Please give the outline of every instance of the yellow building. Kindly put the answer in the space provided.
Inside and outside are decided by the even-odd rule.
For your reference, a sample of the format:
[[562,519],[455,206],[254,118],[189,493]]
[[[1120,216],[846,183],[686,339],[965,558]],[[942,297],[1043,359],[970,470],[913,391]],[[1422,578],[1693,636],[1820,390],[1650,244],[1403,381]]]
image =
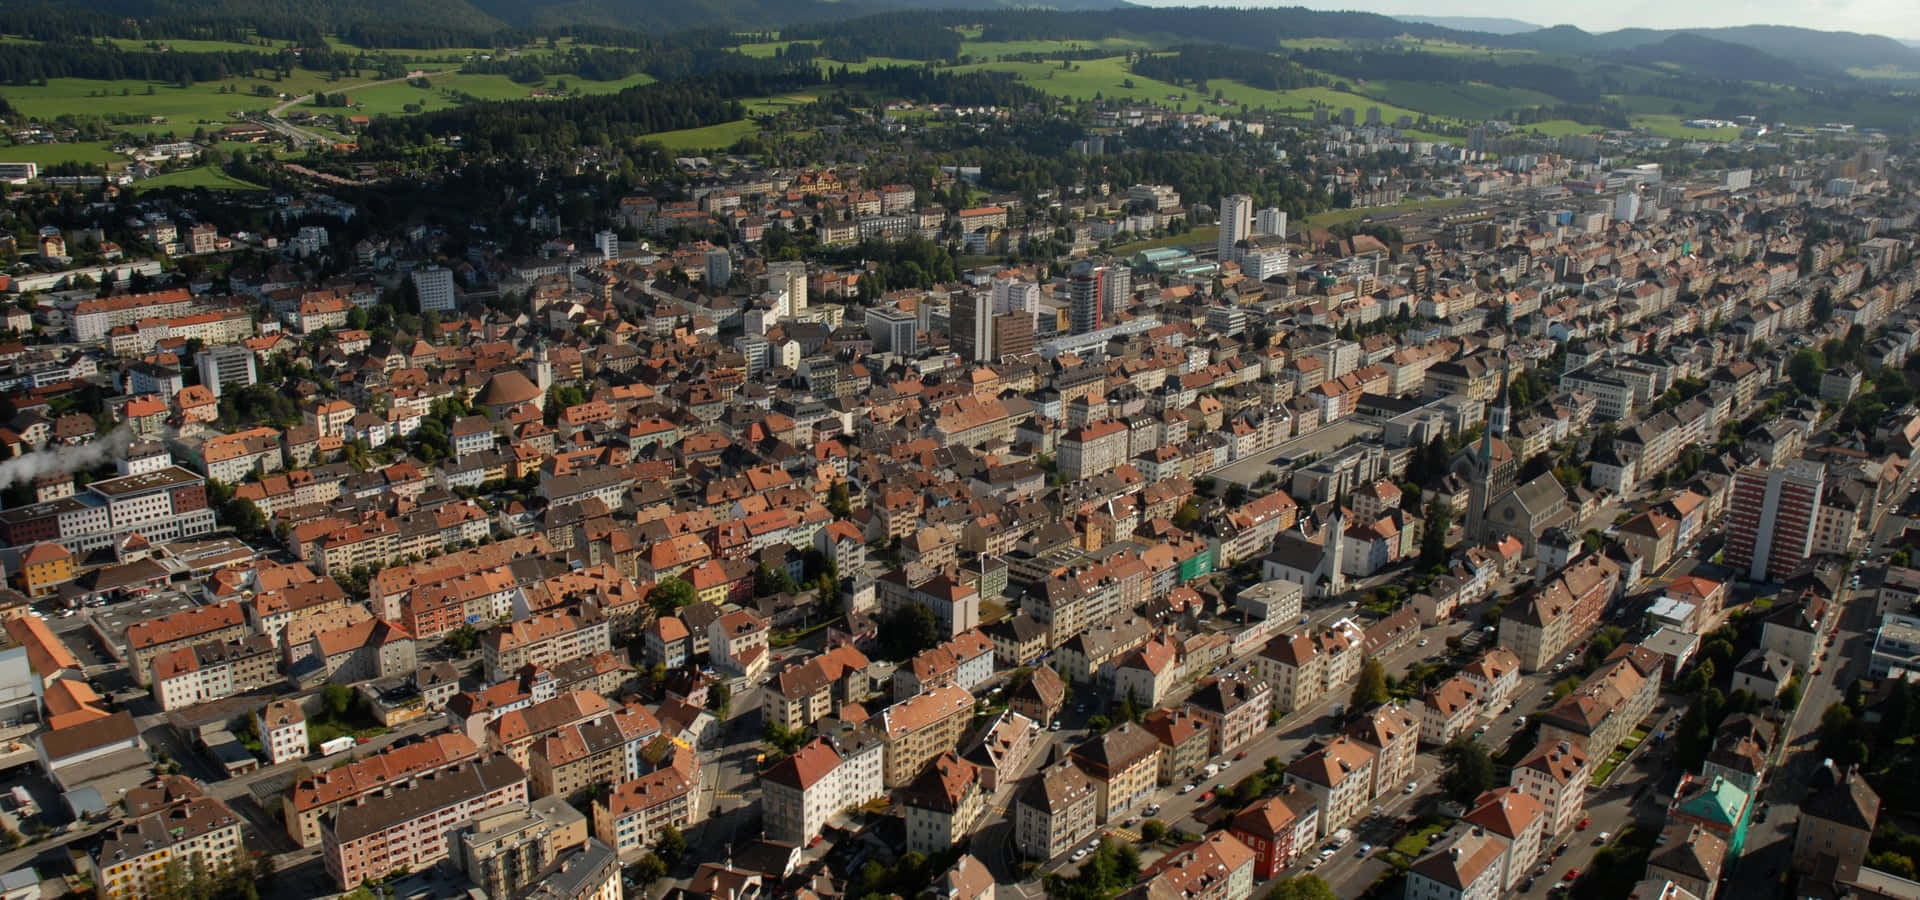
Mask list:
[[73,554],[60,544],[45,542],[30,547],[20,558],[22,589],[31,597],[42,597],[52,594],[59,584],[72,580],[75,570]]

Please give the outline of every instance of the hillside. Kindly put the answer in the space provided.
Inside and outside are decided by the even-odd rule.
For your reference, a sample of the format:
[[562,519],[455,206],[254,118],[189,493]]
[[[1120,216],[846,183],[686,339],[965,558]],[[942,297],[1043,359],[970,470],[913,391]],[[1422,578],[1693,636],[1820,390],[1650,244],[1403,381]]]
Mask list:
[[1629,29],[1593,34],[1572,26],[1561,25],[1525,33],[1492,36],[1488,42],[1498,46],[1581,55],[1609,55],[1660,44],[1678,35],[1690,35],[1760,51],[1801,66],[1838,71],[1856,67],[1879,67],[1920,68],[1920,50],[1883,36],[1843,32],[1831,32],[1784,26],[1749,26],[1671,30]]
[[1401,21],[1431,25],[1463,31],[1499,35],[1518,34],[1540,30],[1543,26],[1515,19],[1494,17],[1402,15],[1392,16]]

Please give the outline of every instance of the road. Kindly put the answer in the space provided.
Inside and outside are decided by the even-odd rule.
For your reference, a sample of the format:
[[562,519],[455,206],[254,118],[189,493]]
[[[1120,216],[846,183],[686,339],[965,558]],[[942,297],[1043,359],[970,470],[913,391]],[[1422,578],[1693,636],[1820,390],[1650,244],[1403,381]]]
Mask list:
[[[293,107],[310,101],[314,95],[310,93],[291,98],[269,110],[257,120],[261,124],[288,138],[296,147],[311,144],[332,144],[333,139],[317,132],[292,125],[281,118],[285,111]],[[433,77],[445,74],[451,70],[439,70],[431,72],[424,72],[417,76],[412,75],[366,82],[339,87],[334,93],[347,93],[368,88],[408,81],[412,77]]]

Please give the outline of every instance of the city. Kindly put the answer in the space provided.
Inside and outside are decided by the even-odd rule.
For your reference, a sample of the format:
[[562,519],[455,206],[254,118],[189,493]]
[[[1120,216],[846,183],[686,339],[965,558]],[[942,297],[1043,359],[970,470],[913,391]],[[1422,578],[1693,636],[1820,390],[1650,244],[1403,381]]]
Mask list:
[[1920,898],[1915,739],[1920,737],[1920,311],[1917,48],[1871,35],[1790,27],[1621,32],[1299,10],[1187,10],[1070,0],[1042,10],[713,6],[667,32],[612,17],[576,21],[399,0],[390,17],[349,4],[279,24],[245,1],[209,10],[0,9],[0,181],[0,849],[0,900],[55,898],[1234,900]]

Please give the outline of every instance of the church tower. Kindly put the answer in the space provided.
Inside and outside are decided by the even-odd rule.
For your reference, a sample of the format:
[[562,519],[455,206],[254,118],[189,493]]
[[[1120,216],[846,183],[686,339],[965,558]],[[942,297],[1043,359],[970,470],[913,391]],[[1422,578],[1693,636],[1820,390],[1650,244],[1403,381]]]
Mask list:
[[533,380],[543,399],[552,387],[553,382],[552,365],[550,361],[546,342],[542,340],[536,344],[534,352]]
[[1493,405],[1490,409],[1473,467],[1465,533],[1466,540],[1476,542],[1486,540],[1486,514],[1491,501],[1493,468],[1494,464],[1492,442],[1497,434],[1503,441],[1508,434],[1511,415],[1509,394],[1511,362],[1510,356],[1503,366],[1499,389]]

